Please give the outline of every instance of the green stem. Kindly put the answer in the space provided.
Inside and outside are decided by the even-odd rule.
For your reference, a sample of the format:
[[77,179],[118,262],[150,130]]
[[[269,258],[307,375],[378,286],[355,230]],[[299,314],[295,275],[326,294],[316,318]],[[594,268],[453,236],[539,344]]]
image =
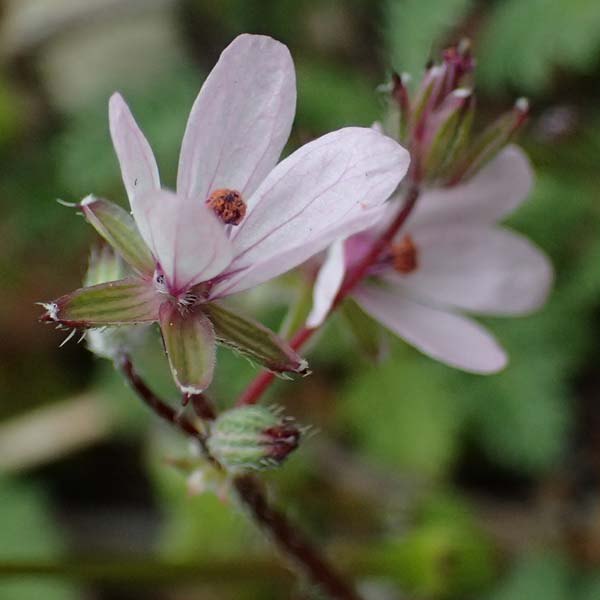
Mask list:
[[126,557],[122,559],[69,559],[58,561],[31,560],[9,561],[0,562],[0,579],[13,578],[18,579],[28,576],[40,576],[106,583],[145,583],[199,581],[211,583],[224,583],[232,581],[240,583],[270,580],[287,581],[290,577],[289,572],[272,561],[264,560],[255,560],[245,557],[243,561],[234,561],[212,560],[203,564],[185,562],[179,563],[172,563],[150,559],[133,559]]

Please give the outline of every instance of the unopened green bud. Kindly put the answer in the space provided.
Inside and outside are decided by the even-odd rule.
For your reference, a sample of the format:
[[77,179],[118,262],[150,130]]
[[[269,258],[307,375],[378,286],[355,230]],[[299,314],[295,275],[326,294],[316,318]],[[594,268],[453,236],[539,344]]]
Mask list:
[[423,141],[422,150],[423,177],[430,181],[436,179],[438,175],[453,159],[456,153],[457,146],[463,145],[468,135],[472,121],[474,103],[471,89],[459,88],[448,95],[440,107],[431,116],[427,125],[427,130]]
[[261,406],[246,406],[224,412],[212,423],[207,443],[211,455],[226,468],[233,470],[259,470],[277,467],[298,445],[303,432],[291,419],[283,416],[277,411]]
[[529,115],[529,103],[526,98],[520,98],[515,103],[514,107],[509,111],[503,114],[484,130],[481,135],[472,140],[468,148],[458,160],[456,165],[451,171],[448,178],[448,184],[453,185],[469,179],[502,150],[514,137],[526,121]]

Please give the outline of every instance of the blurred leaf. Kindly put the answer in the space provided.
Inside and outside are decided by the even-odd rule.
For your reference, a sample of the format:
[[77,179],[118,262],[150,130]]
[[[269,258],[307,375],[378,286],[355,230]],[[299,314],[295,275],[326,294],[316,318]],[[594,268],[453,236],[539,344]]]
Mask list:
[[596,0],[505,0],[496,4],[479,43],[480,82],[489,89],[495,91],[508,84],[526,93],[540,93],[549,87],[556,67],[582,72],[593,68],[597,63],[597,54],[600,47],[600,3]]
[[28,115],[26,109],[24,112],[23,107],[26,106],[24,100],[17,95],[3,78],[0,78],[0,150],[2,150],[18,137],[27,124]]
[[[47,559],[59,559],[64,545],[59,531],[52,520],[47,501],[42,491],[33,486],[23,484],[17,481],[2,477],[0,481],[0,496],[2,500],[0,514],[0,561]],[[0,599],[5,600],[71,600],[79,597],[72,585],[51,579],[19,577],[19,581],[7,579],[0,581]]]
[[419,0],[386,0],[384,4],[384,21],[385,25],[384,36],[386,41],[387,51],[391,61],[391,67],[398,72],[409,72],[413,77],[413,81],[417,81],[430,58],[436,58],[445,35],[465,17],[471,5],[471,0],[430,0],[426,3]]
[[[66,129],[54,141],[54,148],[59,161],[59,166],[65,199],[77,201],[86,195],[92,193],[108,197],[112,200],[125,197],[117,160],[111,145],[108,124],[108,97],[99,99],[82,110],[69,116]],[[149,85],[142,89],[123,90],[124,95],[137,121],[150,143],[157,158],[163,185],[173,188],[180,145],[188,115],[195,96],[201,87],[202,77],[197,71],[183,67],[160,77],[154,85]]]
[[567,339],[569,344],[574,343],[578,332],[577,327],[569,327],[565,324],[565,334],[561,336],[557,327],[553,327],[555,320],[562,312],[555,303],[557,310],[547,309],[540,315],[498,323],[496,330],[501,332],[500,339],[510,355],[510,363],[505,371],[490,377],[472,377],[455,374],[456,380],[463,382],[466,398],[471,404],[473,412],[473,434],[491,458],[499,463],[524,472],[542,471],[551,468],[564,450],[567,443],[571,425],[570,394],[567,378],[570,371],[564,347]]
[[200,554],[209,553],[211,557],[223,558],[241,556],[248,552],[258,553],[267,547],[261,535],[236,505],[224,496],[223,500],[211,492],[193,496],[188,493],[186,477],[174,468],[168,465],[165,459],[175,459],[190,456],[189,443],[168,433],[159,432],[152,439],[149,467],[162,507],[164,520],[160,542],[160,552],[172,559],[188,559]]
[[378,117],[378,106],[375,93],[375,82],[371,82],[355,70],[339,65],[303,60],[296,60],[298,92],[298,105],[296,119],[296,127],[300,130],[306,127],[309,131],[323,132],[350,125],[370,126]]
[[465,594],[479,590],[490,580],[493,574],[493,552],[491,543],[477,527],[468,507],[460,498],[454,496],[434,495],[428,499],[417,515],[417,523],[403,536],[388,542],[381,559],[404,589],[421,597],[450,598],[461,597]]
[[597,600],[600,596],[600,575],[595,575],[583,581],[579,589],[579,593],[576,595],[577,600]]
[[462,420],[461,406],[445,393],[443,378],[437,377],[429,362],[413,355],[395,353],[390,359],[375,367],[366,369],[352,377],[342,392],[341,404],[345,412],[343,416],[362,449],[380,462],[395,468],[432,477],[442,475],[455,458],[458,447],[457,433]]
[[560,556],[548,554],[532,554],[523,557],[517,562],[495,591],[488,596],[485,600],[570,600],[574,599],[570,576],[569,569],[564,559]]

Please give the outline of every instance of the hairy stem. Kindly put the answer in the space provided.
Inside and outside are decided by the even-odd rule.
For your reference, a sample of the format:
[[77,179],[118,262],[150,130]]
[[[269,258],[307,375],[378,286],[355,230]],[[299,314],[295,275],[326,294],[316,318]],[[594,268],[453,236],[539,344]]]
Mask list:
[[[350,293],[366,276],[370,267],[375,263],[387,248],[412,212],[420,194],[420,188],[416,185],[411,185],[407,192],[402,207],[390,225],[374,243],[369,251],[356,267],[351,270],[342,285],[332,305],[331,311],[335,310]],[[273,373],[264,370],[256,377],[242,393],[237,402],[236,406],[251,405],[257,403],[272,383],[275,377]],[[299,350],[312,336],[318,330],[309,328],[301,328],[290,341],[290,346],[295,350]]]
[[[351,585],[347,584],[331,565],[322,557],[318,549],[307,540],[294,524],[290,522],[286,515],[271,506],[263,488],[256,478],[248,475],[240,475],[233,478],[233,486],[241,503],[245,506],[255,522],[266,533],[289,560],[299,568],[307,579],[329,594],[333,600],[361,600]],[[133,389],[149,408],[158,416],[187,435],[198,440],[208,460],[218,469],[224,469],[210,454],[206,446],[204,436],[192,422],[179,416],[177,411],[153,392],[136,371],[129,356],[124,355],[117,360],[117,365]]]
[[333,599],[346,600],[361,600],[357,594],[328,563],[319,553],[314,546],[307,541],[299,530],[293,526],[284,514],[270,506],[265,493],[257,479],[248,475],[243,475],[235,478],[233,483],[240,499],[251,513],[254,519],[287,557],[293,561],[310,581],[317,585]]

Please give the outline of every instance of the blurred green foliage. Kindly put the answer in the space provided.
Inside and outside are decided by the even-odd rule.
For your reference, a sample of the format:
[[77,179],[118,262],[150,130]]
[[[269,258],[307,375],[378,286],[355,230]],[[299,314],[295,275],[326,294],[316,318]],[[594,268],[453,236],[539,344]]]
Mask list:
[[[59,561],[65,546],[59,527],[53,521],[47,495],[40,486],[26,483],[3,476],[0,480],[0,498],[2,502],[0,513],[0,561],[5,560],[11,561],[43,559]],[[17,577],[0,581],[0,597],[4,600],[36,600],[42,597],[48,600],[70,600],[78,597],[76,589],[68,583],[39,581],[32,577]]]

